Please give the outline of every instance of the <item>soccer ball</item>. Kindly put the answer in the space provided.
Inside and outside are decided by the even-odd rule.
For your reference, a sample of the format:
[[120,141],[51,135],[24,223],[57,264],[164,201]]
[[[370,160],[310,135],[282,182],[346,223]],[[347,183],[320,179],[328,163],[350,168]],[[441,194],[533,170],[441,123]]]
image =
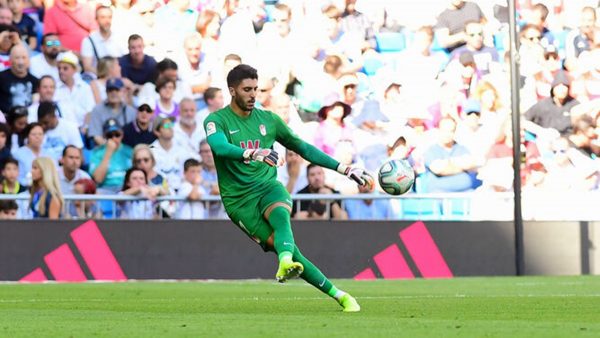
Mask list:
[[388,161],[381,166],[378,172],[378,180],[381,187],[386,193],[393,195],[400,195],[405,193],[411,189],[415,179],[415,174],[413,168],[407,160],[400,160],[394,159]]

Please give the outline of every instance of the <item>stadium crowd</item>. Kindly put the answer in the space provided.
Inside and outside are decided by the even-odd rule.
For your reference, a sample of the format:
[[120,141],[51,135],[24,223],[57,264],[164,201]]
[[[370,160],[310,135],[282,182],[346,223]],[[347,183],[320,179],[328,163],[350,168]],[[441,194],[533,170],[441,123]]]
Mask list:
[[[413,192],[511,191],[513,182],[508,17],[505,1],[385,1],[139,0],[87,1],[67,0],[0,0],[0,149],[2,194],[30,194],[28,204],[3,203],[1,213],[18,217],[83,218],[109,215],[102,202],[78,201],[65,205],[64,194],[119,194],[147,197],[143,200],[120,202],[115,213],[124,218],[171,217],[185,219],[224,218],[220,202],[192,202],[219,193],[214,163],[202,124],[204,117],[228,104],[230,96],[225,79],[229,70],[243,62],[259,69],[257,107],[278,113],[297,134],[344,164],[358,163],[373,173],[389,158],[408,158],[418,175]],[[600,159],[600,28],[597,21],[598,1],[544,1],[518,0],[521,132],[523,156],[521,163],[523,189],[546,192],[598,190]],[[370,193],[342,177],[310,165],[293,152],[275,148],[286,157],[286,165],[278,169],[278,176],[291,193]],[[393,203],[386,200],[357,200],[344,203],[302,202],[294,213],[296,218],[398,219]],[[155,202],[156,196],[182,195],[191,202]]]

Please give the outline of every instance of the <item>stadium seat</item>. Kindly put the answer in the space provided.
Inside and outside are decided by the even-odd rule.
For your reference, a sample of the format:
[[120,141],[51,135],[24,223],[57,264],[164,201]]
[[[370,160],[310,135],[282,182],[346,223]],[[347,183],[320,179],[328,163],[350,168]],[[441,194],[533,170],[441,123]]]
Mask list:
[[442,218],[442,210],[440,201],[436,199],[431,199],[427,198],[423,199],[414,199],[409,198],[405,199],[402,199],[402,213],[404,219],[419,220],[437,220]]
[[453,198],[449,199],[445,199],[443,202],[443,220],[463,220],[467,219],[470,213],[470,199],[466,198]]
[[364,59],[362,72],[368,76],[374,76],[379,69],[384,65],[383,61],[376,57],[369,57]]
[[114,201],[108,200],[100,200],[102,201],[98,201],[98,205],[102,213],[104,219],[111,219],[116,218],[116,212],[115,208],[116,208]]
[[399,52],[403,50],[406,46],[405,38],[403,34],[399,32],[384,32],[374,35],[377,43],[377,51],[381,53],[390,53]]

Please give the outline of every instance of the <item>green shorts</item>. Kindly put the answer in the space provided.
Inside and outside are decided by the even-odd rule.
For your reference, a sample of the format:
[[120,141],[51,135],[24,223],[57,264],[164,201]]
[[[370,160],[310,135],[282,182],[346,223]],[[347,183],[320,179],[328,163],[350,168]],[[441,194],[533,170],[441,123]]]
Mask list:
[[253,196],[244,201],[236,201],[236,205],[234,209],[229,209],[225,204],[225,208],[231,220],[251,238],[267,251],[266,242],[273,232],[272,227],[264,217],[264,213],[268,207],[277,202],[282,202],[292,208],[292,200],[290,195],[283,185],[278,181],[273,181],[273,183],[269,183],[263,193],[257,197]]

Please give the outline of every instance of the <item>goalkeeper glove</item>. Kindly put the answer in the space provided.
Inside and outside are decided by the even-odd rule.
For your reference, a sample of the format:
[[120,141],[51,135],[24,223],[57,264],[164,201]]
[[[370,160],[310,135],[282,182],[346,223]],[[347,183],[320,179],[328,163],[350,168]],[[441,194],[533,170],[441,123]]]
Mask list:
[[269,149],[263,149],[260,148],[256,149],[248,149],[244,151],[243,156],[244,160],[249,160],[263,162],[270,166],[279,166],[283,165],[283,159],[279,159],[279,155],[276,151]]
[[353,180],[359,185],[373,187],[374,185],[374,178],[368,172],[363,169],[355,167],[348,166],[340,164],[337,169],[339,173],[344,175]]

